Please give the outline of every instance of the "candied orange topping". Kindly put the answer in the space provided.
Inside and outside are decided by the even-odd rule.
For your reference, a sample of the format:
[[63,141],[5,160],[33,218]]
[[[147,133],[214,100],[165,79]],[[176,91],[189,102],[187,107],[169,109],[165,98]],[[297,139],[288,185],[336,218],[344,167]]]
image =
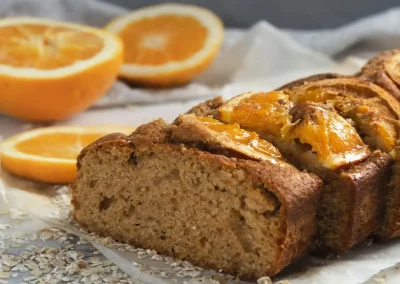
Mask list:
[[247,155],[251,157],[257,158],[263,160],[282,160],[281,152],[270,143],[260,138],[256,133],[247,131],[240,128],[239,124],[236,123],[232,124],[225,124],[217,120],[207,117],[196,117],[199,121],[203,123],[207,128],[215,132],[222,134],[227,138],[232,141],[237,151]]
[[[370,145],[388,153],[393,152],[398,136],[397,129],[392,120],[398,120],[393,116],[385,101],[375,94],[371,90],[366,87],[362,88],[361,87],[344,85],[340,88],[337,86],[317,86],[301,87],[289,92],[290,99],[295,103],[306,103],[310,102],[319,103],[327,103],[334,107],[342,116],[352,119],[361,132],[368,137],[364,140]],[[359,93],[363,93],[367,98],[360,97]]]
[[275,134],[279,134],[281,128],[291,122],[290,121],[289,110],[292,104],[289,100],[289,96],[283,92],[277,91],[266,93],[249,93],[234,98],[219,109],[220,119],[224,122],[229,123],[234,122],[240,124],[242,127],[249,128],[257,132],[265,132]]
[[[349,163],[353,161],[358,160],[368,153],[367,147],[363,142],[355,129],[343,118],[334,111],[328,110],[317,106],[305,104],[301,104],[294,107],[291,111],[294,123],[288,125],[282,129],[282,137],[287,140],[298,139],[302,143],[310,145],[313,151],[317,153],[320,160],[330,167],[337,166],[342,163]],[[344,157],[332,160],[340,155]]]
[[[267,134],[272,134],[283,140],[297,140],[301,143],[310,145],[313,151],[317,153],[318,159],[328,167],[336,167],[362,159],[369,153],[368,146],[365,145],[354,127],[345,119],[336,113],[334,109],[326,108],[321,104],[304,104],[299,102],[306,102],[312,99],[318,102],[324,102],[335,98],[331,92],[310,92],[305,96],[300,96],[294,97],[290,94],[280,91],[274,91],[267,93],[249,93],[236,97],[229,101],[219,109],[220,119],[227,123],[237,123],[242,127],[253,130],[262,135]],[[294,102],[290,101],[290,97],[298,104],[294,106]]]

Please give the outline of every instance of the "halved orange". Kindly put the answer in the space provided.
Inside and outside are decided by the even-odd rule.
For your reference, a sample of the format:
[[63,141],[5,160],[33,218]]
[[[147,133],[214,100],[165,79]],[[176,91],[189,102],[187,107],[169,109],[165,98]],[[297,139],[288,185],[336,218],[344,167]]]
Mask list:
[[68,183],[72,182],[76,174],[76,159],[82,149],[99,138],[110,133],[119,132],[125,134],[129,134],[134,131],[134,127],[122,126],[100,126],[76,127],[55,127],[41,128],[25,132],[9,138],[0,143],[1,162],[3,168],[12,173],[19,176],[49,183]]
[[62,120],[89,107],[105,94],[112,84],[118,74],[122,60],[123,45],[120,39],[113,34],[106,31],[85,26],[50,20],[34,18],[2,18],[0,22],[0,112],[26,120],[39,121],[45,121]]
[[219,50],[223,40],[223,25],[221,21],[215,14],[208,10],[200,7],[181,4],[162,4],[139,9],[118,18],[109,23],[105,28],[121,37],[125,47],[124,61],[119,75],[136,83],[157,86],[167,86],[185,83],[189,81],[206,68],[212,61]]

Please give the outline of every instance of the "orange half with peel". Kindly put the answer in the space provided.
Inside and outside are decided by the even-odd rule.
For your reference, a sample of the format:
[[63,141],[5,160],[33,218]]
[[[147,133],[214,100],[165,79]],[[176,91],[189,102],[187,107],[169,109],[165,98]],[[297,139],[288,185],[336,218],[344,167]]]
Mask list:
[[162,4],[142,8],[117,18],[108,24],[105,28],[119,36],[125,45],[124,61],[119,76],[136,83],[154,86],[170,86],[188,82],[209,66],[219,50],[223,40],[224,31],[222,22],[215,14],[208,10],[197,6],[178,4]]
[[119,38],[106,31],[86,26],[50,20],[34,18],[5,18],[0,20],[0,112],[26,120],[37,121],[51,121],[65,119],[89,107],[102,97],[111,86],[118,74],[123,56],[123,45]]

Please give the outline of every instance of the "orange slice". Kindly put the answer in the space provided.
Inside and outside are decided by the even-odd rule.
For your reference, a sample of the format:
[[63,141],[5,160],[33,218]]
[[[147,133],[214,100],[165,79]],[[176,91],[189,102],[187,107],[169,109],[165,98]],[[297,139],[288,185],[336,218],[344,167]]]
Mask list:
[[91,126],[89,127],[55,127],[41,128],[19,134],[7,139],[0,144],[1,162],[3,168],[16,175],[37,180],[44,182],[55,183],[68,183],[72,182],[76,174],[76,159],[82,149],[99,138],[110,133],[119,132],[126,134],[130,134],[134,129],[133,127],[115,126]]
[[115,19],[104,28],[117,34],[122,38],[125,48],[124,61],[120,73],[122,77],[137,83],[158,86],[174,85],[188,82],[207,67],[216,55],[223,41],[223,25],[220,19],[210,11],[196,6],[177,4],[161,4],[139,9]]
[[248,92],[235,97],[225,103],[219,110],[220,120],[226,123],[237,123],[246,128],[251,129],[257,132],[264,132],[278,135],[283,127],[289,123],[291,119],[289,113],[289,111],[293,104],[286,93],[279,91],[266,92]]
[[283,161],[283,158],[279,150],[270,143],[265,140],[260,139],[258,135],[254,132],[250,132],[242,129],[237,123],[231,124],[225,124],[215,119],[208,117],[194,117],[199,121],[218,139],[226,148],[257,160],[266,160],[275,164],[279,161]]
[[89,107],[105,94],[112,84],[118,74],[122,60],[122,42],[118,37],[106,31],[85,26],[49,20],[34,18],[5,18],[0,20],[0,112],[23,119],[35,121],[48,121],[64,119]]

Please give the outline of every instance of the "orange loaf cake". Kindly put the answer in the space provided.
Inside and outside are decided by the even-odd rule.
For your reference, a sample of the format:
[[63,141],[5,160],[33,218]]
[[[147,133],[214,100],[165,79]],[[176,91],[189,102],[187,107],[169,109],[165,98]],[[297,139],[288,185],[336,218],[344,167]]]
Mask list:
[[142,126],[129,136],[116,134],[104,137],[83,150],[78,159],[78,174],[73,186],[74,219],[90,230],[140,247],[155,249],[160,253],[191,261],[203,267],[222,270],[240,277],[252,279],[264,276],[273,276],[309,250],[316,252],[342,254],[372,235],[384,240],[400,236],[400,101],[400,79],[396,67],[400,57],[400,52],[396,50],[386,52],[370,60],[358,74],[351,76],[336,74],[318,74],[289,83],[274,91],[241,94],[225,102],[220,96],[196,106],[170,124],[158,119]]
[[139,247],[155,249],[160,253],[191,261],[197,265],[227,272],[244,278],[255,279],[265,275],[273,276],[293,261],[306,253],[316,230],[316,215],[321,193],[321,183],[318,177],[298,170],[286,162],[277,149],[268,142],[259,138],[257,134],[243,130],[236,124],[227,125],[213,119],[186,115],[178,118],[175,125],[170,125],[160,120],[141,126],[130,136],[119,134],[106,136],[84,149],[78,159],[78,175],[72,186],[73,192],[74,218],[89,230]]

